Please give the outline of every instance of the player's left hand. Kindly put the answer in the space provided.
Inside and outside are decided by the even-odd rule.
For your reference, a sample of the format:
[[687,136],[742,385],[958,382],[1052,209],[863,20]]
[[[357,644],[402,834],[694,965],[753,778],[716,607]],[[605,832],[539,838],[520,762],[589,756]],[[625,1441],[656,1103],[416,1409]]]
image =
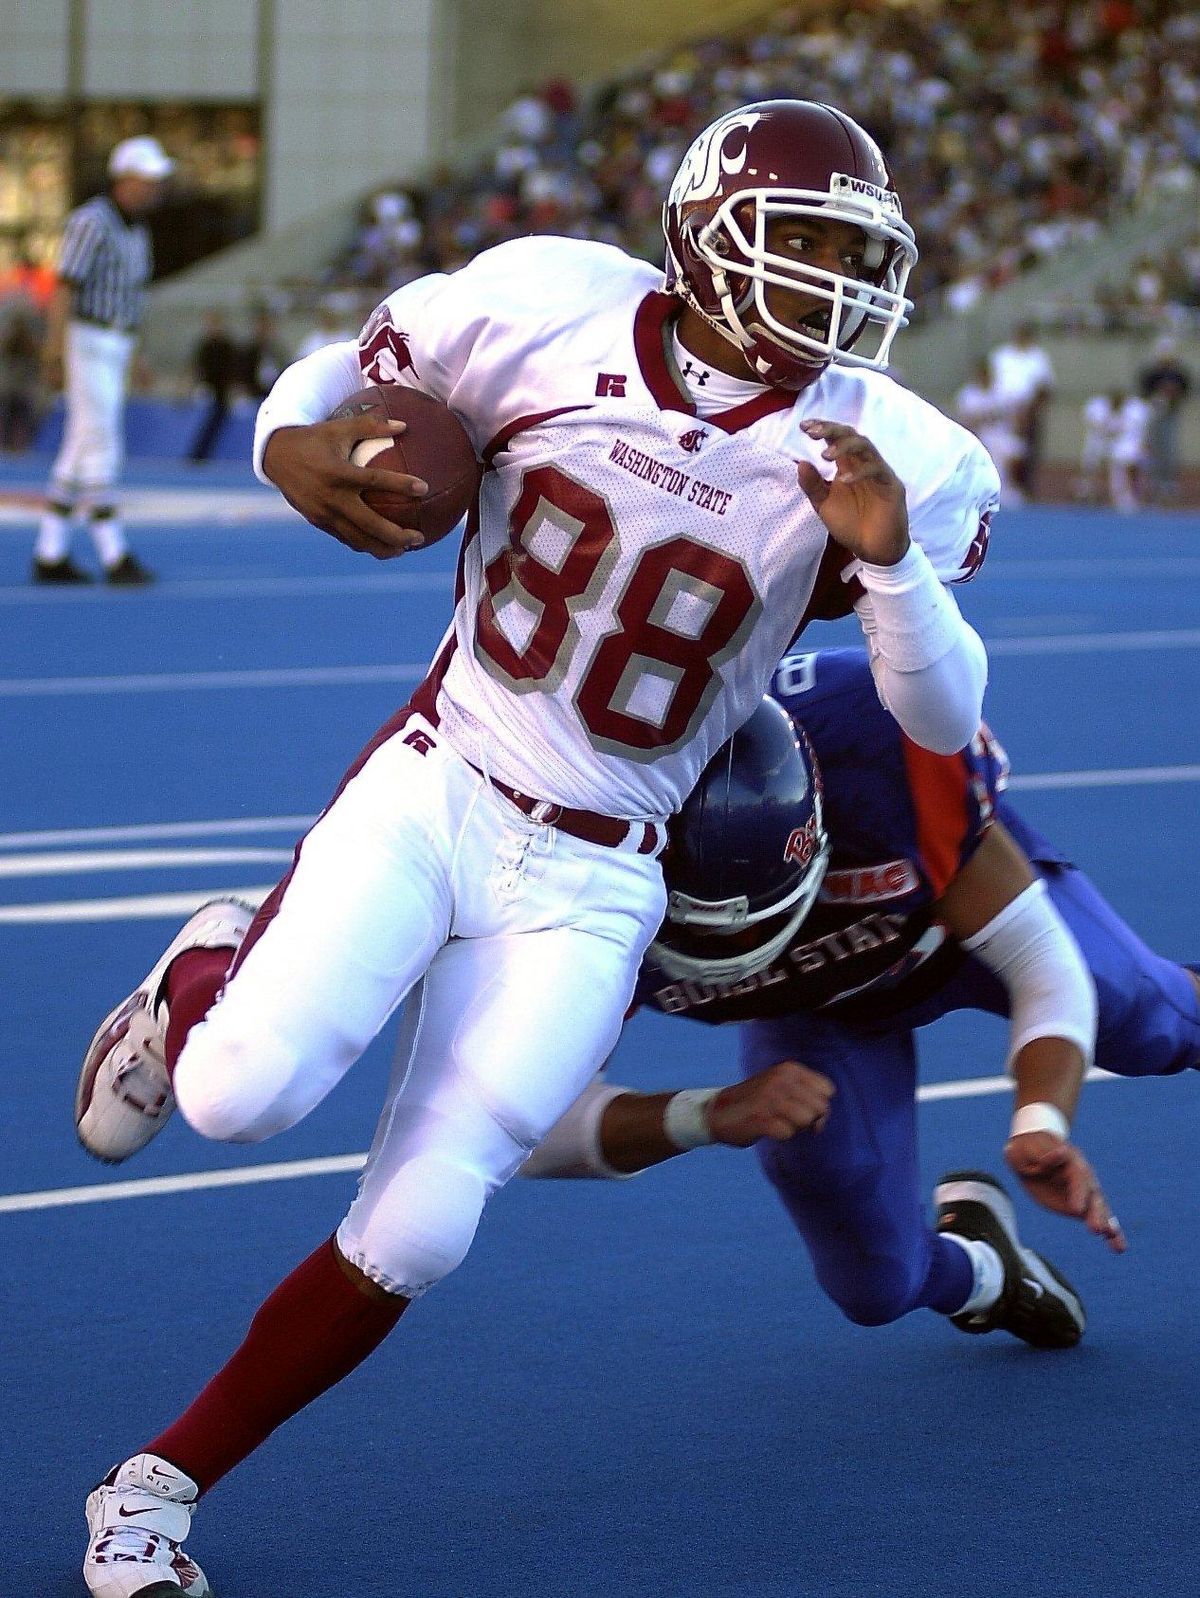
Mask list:
[[1007,1163],[1022,1182],[1026,1190],[1039,1204],[1055,1213],[1081,1220],[1116,1253],[1125,1253],[1127,1242],[1120,1224],[1112,1213],[1098,1180],[1087,1159],[1076,1146],[1045,1131],[1023,1133],[1008,1140],[1004,1152]]
[[867,564],[893,565],[903,557],[910,545],[904,485],[870,441],[847,425],[813,418],[800,424],[804,432],[813,440],[824,440],[823,458],[835,463],[835,477],[827,481],[810,462],[798,463],[798,481],[835,541]]

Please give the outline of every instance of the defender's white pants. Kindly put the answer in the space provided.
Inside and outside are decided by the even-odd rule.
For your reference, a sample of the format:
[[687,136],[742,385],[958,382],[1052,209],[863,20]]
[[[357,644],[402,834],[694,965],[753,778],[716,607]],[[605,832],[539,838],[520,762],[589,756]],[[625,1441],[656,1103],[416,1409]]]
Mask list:
[[337,1235],[344,1254],[384,1288],[416,1297],[462,1260],[484,1205],[584,1089],[616,1043],[643,953],[665,911],[661,871],[654,857],[586,843],[558,830],[529,822],[416,715],[374,752],[307,836],[275,917],[249,952],[206,1019],[191,1031],[176,1067],[175,1090],[180,1109],[193,1128],[210,1137],[252,1142],[294,1125],[333,1088],[412,988],[400,1053],[359,1193]]

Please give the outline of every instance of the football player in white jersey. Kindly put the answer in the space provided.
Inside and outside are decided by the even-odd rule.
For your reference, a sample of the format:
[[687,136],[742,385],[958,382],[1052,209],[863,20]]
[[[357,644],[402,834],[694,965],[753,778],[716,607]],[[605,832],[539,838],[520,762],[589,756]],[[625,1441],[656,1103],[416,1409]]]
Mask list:
[[983,554],[998,478],[979,441],[883,374],[888,349],[910,306],[903,291],[917,251],[878,148],[851,119],[829,107],[779,100],[740,108],[703,131],[685,156],[666,203],[667,273],[602,244],[536,237],[498,246],[458,272],[412,282],[381,304],[358,342],[317,351],[284,373],[260,411],[255,464],[311,520],[355,548],[386,558],[420,541],[369,511],[360,495],[397,477],[348,463],[353,444],[388,428],[326,417],[362,383],[408,383],[451,405],[488,468],[462,545],[454,615],[428,679],[361,755],[259,914],[227,901],[203,908],[97,1033],[81,1071],[75,1118],[83,1144],[107,1160],[123,1159],[151,1138],[176,1105],[202,1135],[251,1142],[293,1125],[327,1094],[407,996],[401,1055],[357,1197],[333,1238],[293,1272],[259,1311],[241,1348],[177,1423],[110,1472],[88,1500],[87,1584],[99,1598],[210,1589],[180,1545],[198,1495],[377,1346],[406,1307],[463,1259],[484,1206],[580,1093],[616,1041],[643,953],[662,919],[664,829],[714,752],[756,708],[778,657],[809,619],[858,612],[880,696],[918,743],[955,751],[978,726],[987,658],[944,585],[971,575]]

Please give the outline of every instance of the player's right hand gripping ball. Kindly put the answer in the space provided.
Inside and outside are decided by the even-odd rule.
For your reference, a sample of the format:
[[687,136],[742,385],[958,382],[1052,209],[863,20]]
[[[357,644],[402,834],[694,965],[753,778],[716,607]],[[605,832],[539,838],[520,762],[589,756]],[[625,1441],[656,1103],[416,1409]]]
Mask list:
[[415,389],[395,384],[369,386],[348,397],[332,415],[336,418],[358,415],[403,421],[407,428],[393,438],[369,438],[356,444],[350,458],[354,465],[398,472],[421,478],[428,484],[428,493],[418,499],[400,492],[368,491],[362,496],[369,507],[398,526],[419,529],[427,546],[445,537],[459,524],[474,502],[482,471],[469,438],[459,419],[444,403]]

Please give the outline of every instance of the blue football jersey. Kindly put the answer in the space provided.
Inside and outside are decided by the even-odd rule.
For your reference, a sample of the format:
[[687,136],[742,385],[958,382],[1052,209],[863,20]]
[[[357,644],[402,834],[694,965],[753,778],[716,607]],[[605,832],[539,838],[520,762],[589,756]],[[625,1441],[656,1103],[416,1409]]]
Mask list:
[[648,959],[638,984],[637,1001],[665,1011],[714,1022],[760,1019],[830,1006],[841,1019],[878,1022],[925,999],[955,972],[965,955],[933,917],[932,906],[976,850],[994,814],[999,816],[1033,860],[1055,862],[1063,858],[999,798],[1007,778],[1007,757],[985,725],[964,751],[946,757],[915,745],[880,702],[865,654],[857,650],[831,649],[785,656],[773,678],[771,692],[808,734],[821,769],[831,858],[819,899],[788,949],[767,968],[730,985],[671,980]]

